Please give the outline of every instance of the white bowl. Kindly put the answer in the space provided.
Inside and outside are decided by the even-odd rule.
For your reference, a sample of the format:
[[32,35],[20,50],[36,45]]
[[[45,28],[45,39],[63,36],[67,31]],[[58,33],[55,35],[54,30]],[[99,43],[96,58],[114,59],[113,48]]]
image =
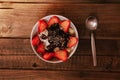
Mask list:
[[[33,45],[32,44],[32,40],[33,36],[37,33],[38,29],[38,23],[37,21],[33,28],[30,36],[30,42],[33,50],[36,55],[42,60],[49,63],[59,63],[64,61],[60,60],[54,61],[48,60],[46,60],[41,57],[42,56],[38,54],[35,49]],[[46,16],[40,19],[45,19],[43,20],[49,21],[49,20],[52,16],[56,16],[61,20],[69,20],[69,19],[63,16],[59,15],[50,15]],[[73,48],[72,46],[72,50],[69,56],[68,55],[68,59],[74,54],[77,48],[78,44],[78,41],[77,43]],[[70,28],[71,26],[73,28],[75,32],[75,35],[78,39],[78,32],[74,24],[71,22],[70,24]]]

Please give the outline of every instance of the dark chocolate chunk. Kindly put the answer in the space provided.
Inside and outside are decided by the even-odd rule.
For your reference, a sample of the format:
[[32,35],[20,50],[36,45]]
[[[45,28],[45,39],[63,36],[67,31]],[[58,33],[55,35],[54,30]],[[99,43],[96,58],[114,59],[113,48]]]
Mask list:
[[70,35],[67,33],[65,33],[61,28],[60,30],[60,25],[56,23],[52,25],[51,25],[49,29],[48,27],[48,42],[51,44],[47,46],[47,51],[51,52],[54,51],[55,48],[58,47],[61,49],[65,49],[63,48],[67,47],[67,43]]

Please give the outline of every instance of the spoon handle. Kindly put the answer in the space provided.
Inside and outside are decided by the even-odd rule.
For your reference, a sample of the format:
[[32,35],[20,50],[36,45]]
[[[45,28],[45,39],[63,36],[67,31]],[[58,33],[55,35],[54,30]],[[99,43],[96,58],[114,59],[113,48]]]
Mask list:
[[95,43],[94,34],[95,33],[91,32],[91,43],[92,51],[93,61],[93,65],[96,66],[97,66],[97,62],[96,55],[96,50]]

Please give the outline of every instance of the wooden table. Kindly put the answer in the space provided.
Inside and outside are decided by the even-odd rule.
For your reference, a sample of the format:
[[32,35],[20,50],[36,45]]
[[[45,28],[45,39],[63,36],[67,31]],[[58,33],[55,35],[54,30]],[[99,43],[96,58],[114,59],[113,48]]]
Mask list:
[[[120,0],[0,0],[0,80],[120,80]],[[36,22],[37,21],[41,18],[51,14],[57,14],[62,15],[67,17],[74,22],[79,33],[79,45],[74,55],[66,62],[58,64],[51,64],[44,62],[37,57],[32,50],[31,46],[30,45],[30,34],[33,27]],[[99,19],[99,25],[97,31],[95,32],[97,52],[97,57],[98,63],[97,67],[93,67],[91,50],[90,41],[90,35],[89,31],[85,28],[85,19],[90,15],[94,15],[98,17]]]

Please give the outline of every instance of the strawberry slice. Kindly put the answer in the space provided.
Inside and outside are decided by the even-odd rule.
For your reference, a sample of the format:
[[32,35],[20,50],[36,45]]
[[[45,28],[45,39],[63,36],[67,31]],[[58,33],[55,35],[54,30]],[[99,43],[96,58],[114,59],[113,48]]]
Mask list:
[[48,26],[45,20],[39,20],[38,31],[40,33],[44,31],[47,27]]
[[53,16],[53,18],[52,16],[48,22],[48,24],[49,26],[55,23],[59,23],[60,21],[60,20],[57,16]]
[[44,53],[45,51],[45,47],[43,43],[42,43],[38,46],[37,51],[39,53]]
[[63,61],[66,61],[67,59],[67,51],[65,50],[60,50],[56,52],[55,53],[55,57]]
[[43,56],[43,57],[45,60],[49,60],[53,58],[54,54],[55,53],[50,53],[46,52]]
[[32,40],[32,44],[33,46],[37,46],[40,42],[40,40],[38,36],[39,35],[37,35],[33,37]]
[[68,42],[67,47],[71,48],[72,47],[76,45],[78,41],[78,38],[74,37],[70,37]]
[[61,21],[61,26],[64,32],[68,32],[68,30],[70,26],[70,20],[66,20],[62,22]]

